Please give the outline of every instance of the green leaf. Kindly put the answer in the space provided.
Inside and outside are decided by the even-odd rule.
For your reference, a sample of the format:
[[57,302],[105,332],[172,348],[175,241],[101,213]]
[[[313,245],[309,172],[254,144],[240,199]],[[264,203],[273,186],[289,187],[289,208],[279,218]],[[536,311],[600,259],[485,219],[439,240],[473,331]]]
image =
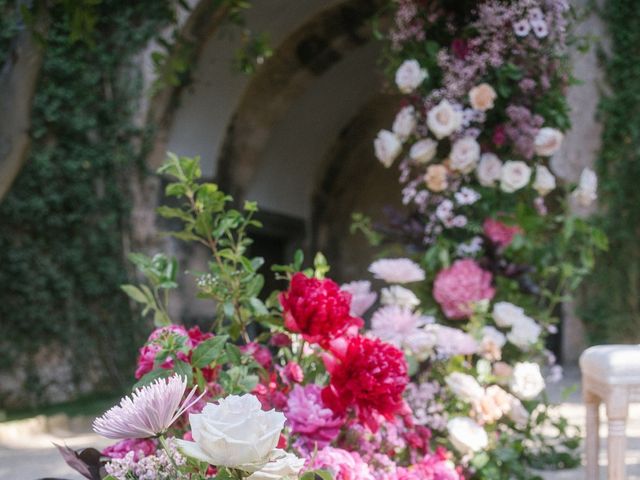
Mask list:
[[192,365],[198,368],[202,368],[209,365],[214,361],[220,357],[223,352],[224,346],[228,339],[228,335],[220,335],[203,342],[194,349],[191,360]]
[[188,363],[181,360],[174,360],[174,369],[175,373],[176,373],[182,377],[186,378],[187,382],[187,385],[191,385],[193,380],[193,371],[192,366]]
[[178,218],[186,222],[192,222],[193,220],[192,216],[188,213],[178,208],[173,208],[165,206],[161,206],[156,209],[157,213],[161,216],[165,218]]
[[137,287],[129,284],[124,284],[126,285],[121,285],[121,289],[131,298],[136,302],[145,304],[149,303],[149,298],[147,298],[145,294]]

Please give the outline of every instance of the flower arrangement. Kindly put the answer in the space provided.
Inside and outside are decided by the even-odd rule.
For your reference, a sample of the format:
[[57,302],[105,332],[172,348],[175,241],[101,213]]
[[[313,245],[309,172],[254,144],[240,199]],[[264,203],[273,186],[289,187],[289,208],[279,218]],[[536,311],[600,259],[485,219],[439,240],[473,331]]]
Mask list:
[[[371,230],[371,220],[354,214],[354,225],[376,243],[385,242],[402,245],[412,258],[392,260],[424,269],[407,291],[395,296],[388,292],[399,287],[397,279],[377,274],[378,266],[390,260],[376,260],[371,270],[375,277],[391,284],[381,296],[388,301],[371,315],[371,333],[402,348],[409,359],[411,382],[408,391],[426,405],[419,414],[436,438],[448,438],[443,444],[452,450],[469,478],[534,478],[529,468],[568,467],[576,464],[577,439],[563,418],[554,417],[544,395],[545,377],[552,382],[561,372],[546,344],[547,336],[557,332],[558,305],[592,268],[596,252],[607,247],[603,234],[584,219],[571,213],[570,206],[587,207],[597,198],[597,178],[592,170],[584,169],[576,185],[556,177],[553,166],[562,160],[560,152],[565,133],[570,126],[566,90],[572,79],[568,61],[568,44],[574,39],[570,29],[573,12],[565,0],[485,0],[477,2],[394,0],[385,58],[393,88],[404,96],[390,130],[381,130],[373,144],[375,156],[387,168],[397,163],[404,210],[390,215],[385,226]],[[556,428],[557,438],[552,441],[543,435],[544,426]]]
[[[244,479],[259,480],[331,478],[338,480],[364,479],[379,480],[412,479],[463,480],[464,471],[453,462],[453,454],[433,439],[427,412],[417,413],[424,405],[416,401],[422,394],[434,398],[423,386],[411,385],[404,339],[425,325],[426,320],[412,313],[419,302],[408,290],[395,284],[381,295],[389,311],[379,319],[381,325],[402,314],[408,323],[385,341],[363,330],[365,313],[377,299],[366,280],[341,287],[325,275],[329,268],[323,256],[317,254],[312,268],[303,268],[304,257],[298,253],[292,265],[274,267],[277,277],[288,281],[287,290],[261,297],[263,278],[257,271],[262,259],[245,257],[250,241],[245,229],[260,226],[252,217],[257,207],[248,202],[240,212],[227,206],[231,199],[211,184],[200,182],[199,160],[171,155],[160,171],[173,179],[165,191],[179,200],[178,207],[160,207],[160,215],[181,220],[184,228],[168,234],[205,245],[211,252],[210,272],[195,274],[199,298],[213,298],[218,306],[208,332],[197,326],[188,329],[170,320],[168,291],[177,287],[176,260],[160,254],[150,258],[138,254],[131,257],[147,281],[122,287],[154,320],[156,327],[139,351],[133,393],[93,422],[95,432],[119,442],[100,452],[60,449],[69,464],[90,478],[113,480],[173,479]],[[397,283],[424,282],[424,270],[412,261],[401,259],[374,263],[372,273]]]

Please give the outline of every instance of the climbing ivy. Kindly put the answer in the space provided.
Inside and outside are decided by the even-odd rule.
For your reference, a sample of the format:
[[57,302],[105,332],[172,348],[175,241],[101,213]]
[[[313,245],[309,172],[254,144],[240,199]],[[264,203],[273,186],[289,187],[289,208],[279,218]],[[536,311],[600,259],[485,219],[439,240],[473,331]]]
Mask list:
[[[26,368],[25,383],[33,403],[47,401],[43,394],[56,379],[44,380],[36,368],[45,366],[50,355],[68,355],[74,379],[79,381],[87,375],[87,365],[99,366],[91,380],[110,390],[127,378],[140,336],[140,321],[119,288],[126,280],[123,240],[126,236],[129,210],[124,180],[141,159],[144,151],[133,147],[142,136],[131,120],[141,98],[142,81],[133,56],[175,16],[170,0],[109,0],[93,3],[92,42],[77,41],[72,32],[76,28],[63,1],[50,9],[51,25],[45,43],[45,57],[34,102],[31,134],[33,141],[29,160],[7,196],[0,205],[0,351],[0,370]],[[10,11],[9,1],[0,0],[0,12]],[[7,44],[3,31],[0,48],[5,49]],[[31,361],[39,351],[38,365]]]
[[602,258],[587,286],[582,302],[582,313],[592,343],[615,342],[636,342],[640,340],[640,249],[637,242],[640,237],[640,190],[637,183],[640,178],[640,4],[635,0],[607,0],[602,11],[602,18],[606,23],[611,43],[610,51],[603,59],[608,85],[608,93],[603,96],[600,106],[601,119],[604,127],[602,139],[602,146],[597,165],[600,181],[600,204],[602,213],[599,220],[609,239],[610,245],[609,253]]

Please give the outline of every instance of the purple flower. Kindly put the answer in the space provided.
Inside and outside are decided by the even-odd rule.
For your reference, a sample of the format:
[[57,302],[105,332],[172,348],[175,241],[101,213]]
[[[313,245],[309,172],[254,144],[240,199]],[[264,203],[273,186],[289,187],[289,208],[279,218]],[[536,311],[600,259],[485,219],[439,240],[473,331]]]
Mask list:
[[159,379],[149,385],[139,388],[130,396],[124,397],[119,404],[113,407],[94,421],[93,428],[95,432],[107,438],[116,439],[147,438],[155,436],[166,431],[199,397],[190,403],[196,391],[196,387],[193,388],[186,398],[182,401],[186,388],[186,379],[175,374],[169,380]]
[[377,294],[371,291],[371,282],[367,281],[355,281],[341,285],[340,289],[351,294],[351,305],[350,312],[352,316],[361,317],[375,302],[377,298]]
[[325,405],[321,397],[322,388],[314,383],[304,386],[296,385],[289,395],[287,406],[284,413],[291,428],[292,433],[301,435],[302,448],[312,450],[316,447],[323,448],[337,437],[344,422],[344,418],[335,415],[333,411]]

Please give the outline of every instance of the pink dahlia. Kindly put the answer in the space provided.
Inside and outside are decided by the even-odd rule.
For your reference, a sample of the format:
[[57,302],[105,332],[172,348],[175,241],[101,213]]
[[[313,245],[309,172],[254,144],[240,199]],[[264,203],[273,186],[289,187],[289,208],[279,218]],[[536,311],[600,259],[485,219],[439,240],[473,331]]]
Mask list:
[[350,310],[351,294],[341,290],[336,283],[329,279],[308,278],[303,273],[297,273],[292,277],[288,291],[281,293],[279,299],[283,309],[285,327],[295,333],[300,333],[307,342],[325,345],[334,337],[341,336],[352,327],[360,328],[364,324],[362,320],[351,315]]
[[363,460],[358,453],[327,446],[314,454],[307,462],[305,466],[305,470],[316,470],[320,469],[330,471],[334,480],[375,480],[375,479],[367,464]]
[[321,395],[322,388],[314,383],[304,386],[296,385],[289,395],[286,408],[284,412],[293,434],[300,435],[303,448],[308,451],[313,451],[317,448],[323,448],[337,437],[345,421],[344,417],[336,415],[330,408],[325,405]]
[[492,242],[500,247],[505,247],[511,244],[516,234],[522,234],[523,230],[518,226],[509,226],[495,219],[487,218],[483,224],[484,235],[492,241]]
[[450,267],[439,272],[436,277],[433,288],[433,296],[449,319],[467,319],[473,312],[474,305],[478,302],[492,299],[495,294],[495,289],[491,286],[492,276],[490,272],[484,270],[472,259],[458,260]]
[[377,294],[371,291],[371,282],[367,281],[356,281],[341,285],[341,290],[350,293],[352,297],[351,302],[351,315],[357,317],[361,317],[375,302],[377,298]]

